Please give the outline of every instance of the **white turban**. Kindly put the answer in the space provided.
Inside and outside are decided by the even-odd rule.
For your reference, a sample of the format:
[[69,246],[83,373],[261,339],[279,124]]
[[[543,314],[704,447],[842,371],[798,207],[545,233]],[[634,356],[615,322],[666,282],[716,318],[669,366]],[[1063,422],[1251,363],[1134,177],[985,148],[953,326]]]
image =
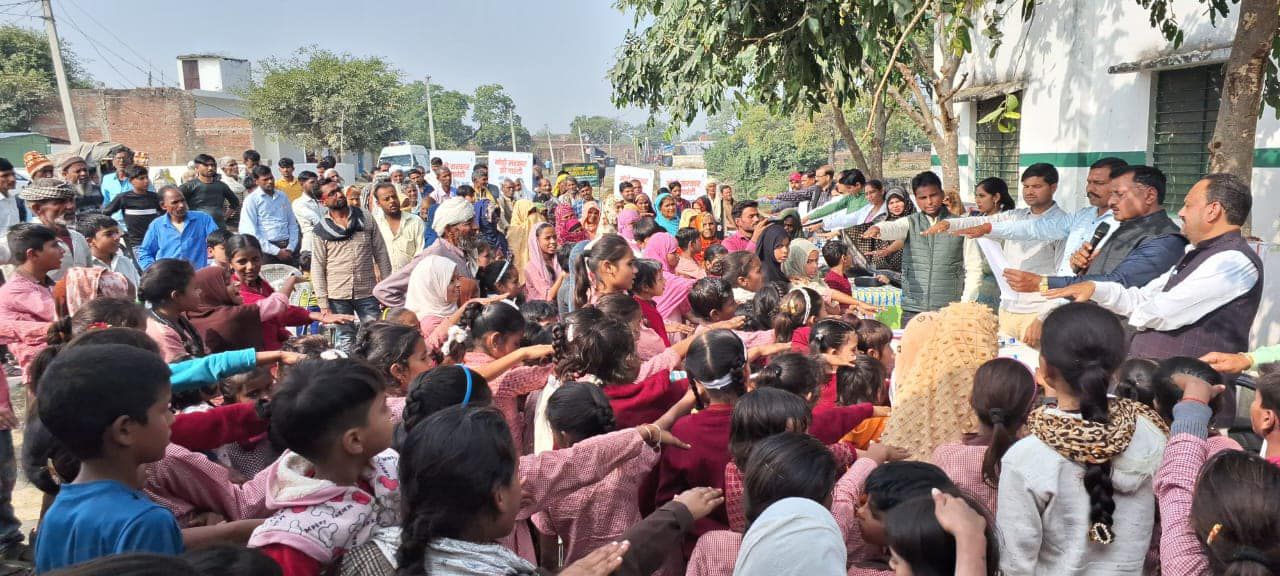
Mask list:
[[475,214],[472,204],[462,197],[454,197],[446,200],[440,204],[436,211],[432,225],[433,230],[439,235],[443,236],[447,227],[473,219]]

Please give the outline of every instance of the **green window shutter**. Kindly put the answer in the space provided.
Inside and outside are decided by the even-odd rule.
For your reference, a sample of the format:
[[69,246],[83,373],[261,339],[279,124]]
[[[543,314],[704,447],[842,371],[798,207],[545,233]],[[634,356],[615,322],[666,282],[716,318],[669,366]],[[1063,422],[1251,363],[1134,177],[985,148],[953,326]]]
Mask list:
[[[1017,200],[1020,189],[1019,182],[1019,147],[1020,119],[1012,122],[1019,128],[1009,133],[1003,133],[998,130],[995,122],[976,123],[975,135],[976,157],[974,173],[975,183],[989,177],[999,177],[1005,180],[1013,197]],[[977,102],[976,121],[987,116],[1006,101],[1004,95],[998,97]],[[1015,95],[1022,101],[1022,93],[1018,91]]]
[[1208,172],[1209,153],[1207,148],[1213,133],[1221,96],[1222,65],[1215,65],[1184,69],[1163,71],[1158,74],[1153,127],[1153,164],[1165,174],[1168,181],[1164,208],[1174,214],[1180,209],[1190,188]]

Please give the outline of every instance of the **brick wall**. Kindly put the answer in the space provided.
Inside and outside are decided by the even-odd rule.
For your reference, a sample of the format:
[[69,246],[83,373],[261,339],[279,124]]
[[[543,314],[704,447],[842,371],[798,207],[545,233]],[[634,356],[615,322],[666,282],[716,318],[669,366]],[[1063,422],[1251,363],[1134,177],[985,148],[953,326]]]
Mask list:
[[[195,100],[188,92],[174,88],[140,88],[123,90],[115,89],[84,89],[72,90],[72,102],[82,142],[109,141],[124,144],[137,151],[146,151],[153,165],[182,164],[204,150],[195,119]],[[30,130],[56,138],[68,138],[60,106],[55,98],[47,104],[47,112],[39,116],[33,122]],[[215,127],[210,135],[219,143],[224,136],[221,130]],[[238,145],[241,152],[246,146]]]
[[230,156],[238,158],[242,155],[243,151],[254,147],[252,127],[248,119],[241,118],[197,118],[194,122],[195,135],[200,143],[200,151],[216,158],[223,156]]

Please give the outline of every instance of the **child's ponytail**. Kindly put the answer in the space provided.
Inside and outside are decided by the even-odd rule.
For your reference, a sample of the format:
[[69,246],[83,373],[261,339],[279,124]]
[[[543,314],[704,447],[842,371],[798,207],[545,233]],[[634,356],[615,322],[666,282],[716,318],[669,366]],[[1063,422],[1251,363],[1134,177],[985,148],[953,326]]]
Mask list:
[[983,460],[982,475],[984,482],[993,488],[998,487],[1001,458],[1018,438],[1018,432],[1024,425],[1037,396],[1037,387],[1030,371],[1018,361],[1006,358],[996,358],[981,365],[975,374],[970,403],[980,422],[992,430],[990,443]]
[[685,359],[685,366],[691,378],[699,383],[711,393],[727,393],[736,398],[746,394],[747,373],[745,369],[747,365],[747,351],[744,343],[733,331],[724,329],[716,329],[699,334],[691,344]]
[[575,439],[580,440],[612,432],[616,427],[615,415],[608,398],[598,385],[582,382],[569,382],[564,384],[553,393],[548,401],[546,409],[547,418],[553,430],[572,435]]
[[817,401],[824,372],[819,363],[807,356],[798,353],[788,352],[773,357],[768,366],[758,372],[755,377],[756,388],[769,387],[788,391],[804,399],[812,406]]
[[774,318],[772,326],[775,333],[775,337],[778,342],[786,342],[790,341],[795,330],[805,325],[820,314],[823,304],[821,296],[814,290],[810,288],[797,288],[792,290],[781,300],[777,314]]
[[583,307],[588,303],[591,289],[594,285],[601,266],[604,262],[618,263],[633,253],[631,248],[625,239],[616,234],[606,234],[591,242],[574,263],[575,271],[575,307]]

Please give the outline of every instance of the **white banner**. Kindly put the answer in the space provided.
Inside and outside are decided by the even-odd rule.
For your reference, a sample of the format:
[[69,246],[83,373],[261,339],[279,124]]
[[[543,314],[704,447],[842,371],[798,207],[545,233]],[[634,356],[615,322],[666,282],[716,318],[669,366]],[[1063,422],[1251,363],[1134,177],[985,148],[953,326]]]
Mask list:
[[638,180],[642,191],[652,200],[654,196],[654,174],[652,169],[619,165],[615,167],[614,176],[614,192],[618,192],[620,183],[625,180]]
[[472,169],[475,163],[476,157],[475,152],[469,151],[445,150],[431,150],[428,155],[432,158],[439,157],[445,166],[450,169],[454,188],[463,184],[470,185]]
[[489,182],[500,187],[503,180],[508,178],[514,181],[522,181],[526,190],[533,190],[533,154],[505,151],[488,151]]
[[660,186],[666,186],[673,181],[680,181],[681,195],[686,200],[691,201],[705,194],[705,184],[708,180],[707,169],[678,169],[676,170],[663,170],[660,174]]

